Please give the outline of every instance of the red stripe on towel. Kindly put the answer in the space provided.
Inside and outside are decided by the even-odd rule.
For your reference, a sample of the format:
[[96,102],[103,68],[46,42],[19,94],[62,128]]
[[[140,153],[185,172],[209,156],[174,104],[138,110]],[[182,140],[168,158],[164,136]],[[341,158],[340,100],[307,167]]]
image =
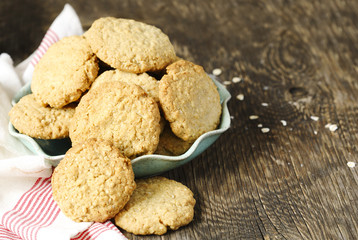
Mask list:
[[1,224],[4,228],[23,239],[30,240],[35,239],[40,228],[46,227],[52,223],[58,215],[60,211],[57,205],[52,198],[51,178],[39,178],[30,190],[27,191],[20,199],[14,208],[3,215]]

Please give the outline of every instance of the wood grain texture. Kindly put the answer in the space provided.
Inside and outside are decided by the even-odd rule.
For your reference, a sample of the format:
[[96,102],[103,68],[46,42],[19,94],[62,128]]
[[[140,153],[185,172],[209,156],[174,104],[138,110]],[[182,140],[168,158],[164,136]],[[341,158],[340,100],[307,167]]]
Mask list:
[[[197,201],[194,221],[187,226],[160,236],[135,236],[129,233],[124,234],[131,239],[358,239],[358,167],[349,168],[347,162],[358,162],[358,5],[358,1],[338,0],[297,1],[289,0],[260,0],[256,1],[238,0],[221,1],[217,0],[199,1],[180,0],[168,1],[141,0],[101,1],[79,0],[69,2],[78,13],[86,30],[97,17],[108,16],[131,18],[158,26],[169,35],[179,56],[201,65],[210,73],[214,68],[222,68],[221,81],[230,81],[234,77],[240,77],[243,81],[226,86],[233,96],[229,103],[233,126],[213,146],[191,162],[163,175],[181,182],[191,188]],[[17,64],[36,48],[50,24],[63,7],[65,1],[16,0],[18,1],[0,1],[0,52],[9,52]],[[332,132],[324,126],[337,123],[338,129]],[[259,124],[270,129],[269,133],[262,133]],[[243,102],[235,98],[239,94],[245,95]],[[258,115],[258,119],[250,120],[249,115]],[[311,116],[319,117],[316,122]],[[285,127],[282,120],[288,122]]]

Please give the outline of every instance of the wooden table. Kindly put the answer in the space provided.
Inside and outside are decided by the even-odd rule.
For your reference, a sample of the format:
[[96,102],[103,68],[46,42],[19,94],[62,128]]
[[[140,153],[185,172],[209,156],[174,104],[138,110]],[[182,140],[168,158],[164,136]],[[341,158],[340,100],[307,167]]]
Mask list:
[[[208,73],[217,67],[222,70],[220,78],[232,95],[229,106],[232,117],[232,127],[209,149],[191,162],[163,175],[181,182],[192,190],[197,201],[193,223],[176,231],[170,231],[163,236],[135,236],[129,233],[124,234],[131,239],[358,239],[358,166],[353,167],[358,159],[358,2],[345,0],[317,1],[306,0],[296,1],[226,1],[214,0],[200,1],[180,0],[168,1],[112,0],[45,1],[37,0],[15,1],[0,1],[0,52],[8,52],[17,64],[36,49],[50,24],[63,8],[65,2],[69,2],[77,12],[86,30],[96,18],[107,16],[131,18],[155,25],[168,34],[179,56],[203,66]],[[233,77],[241,82],[232,82]],[[256,115],[258,119],[249,119]],[[266,127],[270,132],[264,133]]]

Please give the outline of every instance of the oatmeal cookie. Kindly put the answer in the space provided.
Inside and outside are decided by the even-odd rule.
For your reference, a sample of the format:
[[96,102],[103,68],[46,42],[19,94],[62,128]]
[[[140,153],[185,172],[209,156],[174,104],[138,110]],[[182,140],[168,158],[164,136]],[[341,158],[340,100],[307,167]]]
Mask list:
[[65,138],[69,136],[69,129],[70,121],[74,114],[75,110],[75,105],[73,104],[67,106],[61,109],[58,109],[49,107],[45,107],[36,101],[33,94],[29,94],[21,98],[19,102],[9,111],[10,121],[15,128],[21,133],[29,136],[34,138],[43,139],[60,139]]
[[140,235],[145,235],[154,234],[161,235],[167,232],[168,229],[176,230],[180,227],[188,224],[192,221],[194,214],[194,206],[196,202],[190,189],[178,182],[162,177],[154,177],[152,178],[136,180],[137,187],[133,193],[129,201],[125,206],[115,217],[115,224],[121,228],[129,232]]
[[153,98],[148,96],[141,87],[133,84],[129,84],[122,82],[109,82],[104,83],[89,91],[80,101],[70,125],[70,139],[75,144],[89,138],[99,138],[110,141],[123,152],[126,157],[133,158],[140,155],[153,153],[156,149],[159,141],[160,129],[160,115],[157,103]]
[[179,138],[171,131],[170,126],[166,124],[163,131],[162,131],[157,149],[155,153],[161,155],[176,156],[180,155],[184,153],[190,148],[193,143],[193,142],[189,141],[185,141],[180,138]]
[[72,102],[77,101],[90,86],[97,76],[98,70],[98,61],[87,42],[86,42],[82,36],[73,36],[69,37],[66,37],[51,45],[35,67],[32,79],[31,89],[37,100],[44,105],[50,105],[51,107],[60,108]]
[[159,94],[160,104],[166,119],[169,121],[173,133],[185,141],[193,141],[204,133],[215,129],[220,122],[221,110],[220,96],[214,83],[201,66],[196,65],[188,61],[180,60],[167,67],[167,74],[163,76],[159,83]]
[[105,17],[96,20],[84,35],[95,53],[102,61],[117,69],[129,72],[138,73],[142,73],[148,71],[156,71],[164,68],[176,59],[175,51],[167,35],[162,32],[159,28],[144,23],[129,19],[109,17]]
[[128,201],[135,188],[134,174],[132,168],[130,160],[122,155],[118,149],[108,142],[94,139],[90,139],[74,146],[67,152],[64,158],[55,169],[52,176],[52,185],[53,197],[64,214],[76,222],[85,222],[90,221],[103,222],[114,217],[124,206]]

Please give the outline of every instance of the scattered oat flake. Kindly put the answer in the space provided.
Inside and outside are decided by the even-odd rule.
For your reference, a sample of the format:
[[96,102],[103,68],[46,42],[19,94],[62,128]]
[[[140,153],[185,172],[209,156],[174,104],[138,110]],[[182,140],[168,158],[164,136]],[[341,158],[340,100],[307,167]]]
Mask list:
[[348,163],[347,161],[347,166],[351,168],[354,168],[356,164],[357,163],[353,162],[349,161]]
[[262,124],[258,124],[257,127],[262,128],[264,126]]
[[314,134],[317,135],[319,133],[315,130],[314,129]]
[[244,99],[244,95],[242,94],[238,94],[236,97],[238,100],[243,101]]
[[268,128],[262,128],[261,131],[263,133],[267,133],[271,130]]
[[222,72],[222,70],[218,68],[215,69],[211,72],[216,76],[220,75]]
[[256,115],[253,115],[249,116],[250,121],[251,120],[254,120],[259,118],[260,117]]
[[332,132],[336,131],[338,128],[339,127],[335,124],[331,124],[333,125],[330,125],[329,130]]
[[325,128],[327,128],[332,132],[336,131],[338,128],[339,127],[335,124],[334,124],[329,123],[325,125]]
[[223,84],[226,85],[230,85],[231,83],[231,81],[224,81]]
[[319,117],[315,116],[311,116],[310,118],[314,121],[318,121],[319,119]]
[[232,82],[237,83],[241,82],[243,80],[239,77],[233,77],[232,80]]
[[234,116],[230,116],[231,119],[234,119]]
[[266,107],[270,104],[263,102],[265,103],[261,103],[262,106]]
[[287,126],[287,122],[285,120],[281,120],[281,122],[283,126]]
[[270,88],[268,86],[264,86],[263,89],[265,91],[266,91]]

